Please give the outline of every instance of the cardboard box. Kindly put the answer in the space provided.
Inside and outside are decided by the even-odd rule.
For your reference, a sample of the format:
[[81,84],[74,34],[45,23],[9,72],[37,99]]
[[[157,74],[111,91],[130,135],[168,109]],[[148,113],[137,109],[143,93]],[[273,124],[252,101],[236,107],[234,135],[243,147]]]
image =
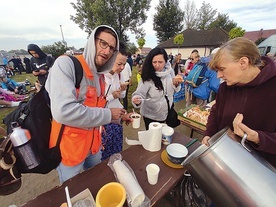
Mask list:
[[94,199],[89,189],[88,188],[78,194],[72,198],[71,199],[72,206],[74,206],[75,203],[80,200],[90,200],[91,204],[92,202],[92,207],[96,207],[96,204]]
[[206,125],[203,124],[199,122],[193,120],[184,116],[184,113],[190,109],[196,106],[197,105],[192,105],[184,109],[180,109],[178,112],[178,119],[183,122],[187,124],[189,127],[189,125],[200,130],[205,131],[206,129]]

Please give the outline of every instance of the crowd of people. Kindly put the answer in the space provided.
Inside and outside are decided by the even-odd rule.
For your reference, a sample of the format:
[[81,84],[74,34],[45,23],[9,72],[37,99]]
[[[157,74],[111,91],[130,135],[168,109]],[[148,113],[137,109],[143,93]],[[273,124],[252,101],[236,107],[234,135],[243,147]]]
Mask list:
[[[66,129],[63,133],[60,145],[62,160],[57,168],[61,183],[108,158],[113,154],[122,151],[123,141],[123,121],[127,125],[133,121],[131,117],[132,112],[128,112],[128,90],[132,83],[132,71],[135,64],[138,71],[137,81],[138,85],[131,95],[131,103],[134,108],[139,108],[147,131],[151,122],[161,122],[175,128],[180,124],[174,109],[174,95],[183,89],[185,100],[183,108],[195,104],[203,107],[211,101],[217,100],[211,109],[202,143],[208,145],[209,138],[228,125],[237,136],[243,137],[245,134],[249,143],[255,150],[276,168],[276,143],[274,99],[274,88],[276,84],[276,68],[274,60],[268,57],[261,57],[255,44],[245,38],[236,38],[222,45],[206,57],[201,57],[197,49],[193,50],[185,64],[182,61],[181,52],[175,56],[168,54],[164,48],[156,47],[143,59],[138,55],[134,61],[126,50],[125,45],[120,42],[117,33],[112,27],[102,25],[95,28],[88,39],[82,55],[78,56],[83,68],[84,74],[78,91],[75,87],[75,73],[73,61],[66,56],[60,56],[55,60],[47,55],[35,44],[28,45],[28,51],[31,56],[30,63],[30,69],[37,78],[40,86],[44,84],[51,101],[51,109],[53,117],[53,126],[57,127],[63,124]],[[195,70],[204,71],[195,83],[190,80],[190,76]],[[50,147],[55,146],[58,132],[52,131],[50,141]],[[7,79],[3,71],[1,78],[2,89],[7,89],[4,85]],[[21,86],[15,84],[13,97],[17,94]],[[11,60],[18,69],[22,71],[15,61]],[[10,105],[16,105],[16,101],[12,100]]]

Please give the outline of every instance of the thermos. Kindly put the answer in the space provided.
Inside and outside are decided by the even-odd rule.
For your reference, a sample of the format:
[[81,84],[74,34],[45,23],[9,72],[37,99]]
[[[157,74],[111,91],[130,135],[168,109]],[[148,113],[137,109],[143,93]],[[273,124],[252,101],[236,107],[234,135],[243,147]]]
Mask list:
[[10,135],[10,139],[13,145],[13,149],[15,153],[20,160],[24,168],[28,169],[26,170],[32,169],[36,167],[40,164],[40,160],[35,150],[36,149],[33,149],[31,142],[31,136],[28,130],[27,129],[23,129],[20,127],[15,127]]

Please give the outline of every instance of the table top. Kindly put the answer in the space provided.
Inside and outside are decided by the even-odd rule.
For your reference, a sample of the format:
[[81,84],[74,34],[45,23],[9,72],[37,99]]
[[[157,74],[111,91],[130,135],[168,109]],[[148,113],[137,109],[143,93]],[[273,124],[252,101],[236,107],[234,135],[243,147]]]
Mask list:
[[[140,145],[135,145],[128,148],[120,153],[125,161],[127,162],[134,172],[139,183],[145,194],[151,201],[151,205],[153,205],[169,192],[178,182],[183,176],[184,170],[183,168],[179,169],[169,167],[161,160],[161,154],[166,147],[164,144],[159,152],[150,152],[146,150]],[[41,207],[45,206],[59,207],[62,203],[66,202],[65,187],[68,186],[71,198],[87,188],[90,190],[95,200],[96,200],[96,195],[102,186],[109,182],[116,182],[113,172],[107,164],[108,159],[92,168],[79,174],[63,183],[62,185],[42,194],[26,203],[23,207],[35,207],[39,206]],[[160,172],[158,182],[156,185],[150,185],[147,180],[146,167],[150,163],[154,163],[160,166]],[[176,143],[186,144],[192,139],[177,132],[175,132],[173,136],[173,142]],[[189,154],[193,152],[200,144],[197,142],[188,148]]]

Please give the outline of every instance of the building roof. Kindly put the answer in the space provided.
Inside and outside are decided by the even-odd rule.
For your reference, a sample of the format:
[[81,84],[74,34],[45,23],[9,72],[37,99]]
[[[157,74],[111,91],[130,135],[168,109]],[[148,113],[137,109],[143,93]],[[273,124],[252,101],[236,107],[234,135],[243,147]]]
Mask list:
[[174,38],[171,38],[162,43],[158,45],[159,47],[168,48],[175,48],[179,46],[181,48],[190,47],[207,47],[205,46],[217,47],[228,40],[229,36],[228,37],[228,32],[222,29],[199,30],[197,30],[187,29],[182,32],[184,36],[184,41],[182,45],[178,45],[173,43]]
[[251,40],[251,41],[256,42],[258,39],[262,37],[263,38],[267,38],[271,36],[272,35],[276,34],[276,29],[264,30],[262,29],[257,31],[253,31],[245,32],[245,33],[243,37],[245,37]]

